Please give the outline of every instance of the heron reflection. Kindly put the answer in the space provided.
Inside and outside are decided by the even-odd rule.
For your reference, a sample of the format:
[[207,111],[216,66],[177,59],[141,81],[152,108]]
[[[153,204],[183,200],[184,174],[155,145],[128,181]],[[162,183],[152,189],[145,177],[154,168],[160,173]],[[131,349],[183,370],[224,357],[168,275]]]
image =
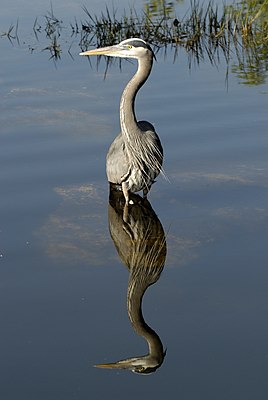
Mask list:
[[130,271],[129,277],[127,295],[127,306],[129,318],[136,333],[141,336],[147,341],[148,347],[148,354],[129,358],[112,363],[95,365],[101,368],[127,369],[137,373],[146,374],[156,371],[162,364],[166,353],[164,349],[160,338],[156,332],[145,322],[142,312],[142,299],[147,288],[158,280],[163,270],[166,257],[166,244],[164,231],[162,225],[151,206],[148,200],[134,194],[129,195],[134,204],[130,208],[126,219],[124,216],[124,196],[122,191],[115,190],[111,184],[108,215],[110,233],[120,258]]

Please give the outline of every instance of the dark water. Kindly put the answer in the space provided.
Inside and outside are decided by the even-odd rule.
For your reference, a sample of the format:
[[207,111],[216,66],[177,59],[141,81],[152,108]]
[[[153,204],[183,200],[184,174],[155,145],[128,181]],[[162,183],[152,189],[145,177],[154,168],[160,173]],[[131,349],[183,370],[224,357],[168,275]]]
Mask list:
[[[0,393],[3,400],[32,399],[44,400],[59,399],[147,398],[216,399],[267,399],[268,348],[267,295],[268,184],[267,83],[259,86],[244,86],[235,75],[229,73],[228,88],[225,81],[226,67],[224,63],[215,68],[205,62],[189,71],[187,57],[182,51],[174,64],[172,54],[166,56],[159,54],[151,76],[137,99],[137,114],[155,124],[165,149],[165,171],[170,181],[159,178],[149,194],[149,200],[166,234],[167,252],[164,269],[157,272],[159,280],[144,294],[143,311],[145,321],[157,334],[167,352],[163,363],[157,371],[146,377],[126,371],[94,368],[94,364],[107,363],[148,353],[146,341],[135,332],[128,318],[127,297],[129,271],[120,259],[108,229],[116,233],[121,251],[131,246],[127,235],[122,237],[122,218],[112,219],[105,173],[105,156],[110,143],[119,130],[118,106],[122,89],[135,70],[135,64],[123,63],[121,72],[117,64],[109,69],[107,79],[103,79],[105,63],[101,63],[98,70],[74,53],[74,60],[65,54],[55,69],[46,52],[29,52],[27,45],[13,45],[1,38],[0,192],[0,304],[1,322]],[[148,205],[134,211],[142,230],[143,212],[148,213]],[[14,17],[14,7],[10,7],[10,19],[5,11],[5,28]],[[40,10],[40,5],[36,12],[31,8],[32,21]]]

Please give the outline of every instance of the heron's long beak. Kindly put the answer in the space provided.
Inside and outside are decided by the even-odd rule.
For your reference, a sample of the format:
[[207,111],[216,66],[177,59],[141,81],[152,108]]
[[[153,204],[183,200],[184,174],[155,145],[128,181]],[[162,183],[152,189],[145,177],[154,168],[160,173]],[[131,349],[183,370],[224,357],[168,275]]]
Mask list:
[[88,51],[82,52],[78,55],[88,56],[97,55],[106,55],[110,56],[117,55],[115,54],[119,51],[119,47],[115,45],[114,46],[110,46],[106,47],[93,49]]

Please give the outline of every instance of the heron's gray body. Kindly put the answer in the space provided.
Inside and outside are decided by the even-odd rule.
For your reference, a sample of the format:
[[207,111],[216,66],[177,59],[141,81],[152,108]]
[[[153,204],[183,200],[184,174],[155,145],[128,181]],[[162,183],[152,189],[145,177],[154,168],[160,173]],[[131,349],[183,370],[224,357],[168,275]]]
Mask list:
[[148,192],[155,179],[159,174],[161,169],[163,153],[161,143],[158,136],[155,131],[153,125],[146,121],[139,121],[138,125],[140,129],[141,141],[148,143],[150,148],[154,148],[158,149],[153,156],[157,159],[153,169],[146,166],[145,162],[142,162],[142,165],[131,165],[131,161],[129,157],[123,134],[121,133],[117,136],[110,146],[106,159],[106,170],[108,181],[117,184],[122,184],[122,177],[125,177],[125,182],[129,191],[134,193],[142,190]]

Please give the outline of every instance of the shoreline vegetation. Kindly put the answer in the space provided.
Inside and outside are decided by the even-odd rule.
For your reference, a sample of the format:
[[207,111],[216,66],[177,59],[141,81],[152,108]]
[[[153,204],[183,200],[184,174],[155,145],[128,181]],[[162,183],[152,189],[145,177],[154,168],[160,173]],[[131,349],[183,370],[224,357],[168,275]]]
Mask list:
[[[220,8],[212,2],[205,6],[197,1],[191,2],[188,11],[182,16],[175,13],[174,2],[162,0],[158,1],[150,1],[146,0],[145,9],[138,13],[133,7],[118,17],[115,10],[109,10],[108,6],[99,16],[92,14],[84,5],[85,20],[80,22],[75,19],[67,26],[54,14],[53,7],[42,17],[36,17],[32,27],[34,43],[27,45],[31,53],[40,50],[40,44],[45,40],[46,44],[41,50],[49,52],[49,58],[55,62],[59,60],[65,51],[73,58],[73,45],[77,45],[76,53],[95,47],[111,45],[130,37],[140,37],[149,42],[154,48],[155,52],[171,50],[173,52],[175,61],[179,51],[186,51],[189,61],[189,67],[194,63],[198,64],[207,60],[216,65],[223,59],[230,70],[238,76],[243,83],[255,85],[262,84],[266,81],[268,68],[268,0],[244,0],[228,5],[224,5]],[[0,33],[1,37],[9,40],[11,44],[21,46],[26,44],[19,38],[19,19],[16,24],[12,24],[7,31]]]

